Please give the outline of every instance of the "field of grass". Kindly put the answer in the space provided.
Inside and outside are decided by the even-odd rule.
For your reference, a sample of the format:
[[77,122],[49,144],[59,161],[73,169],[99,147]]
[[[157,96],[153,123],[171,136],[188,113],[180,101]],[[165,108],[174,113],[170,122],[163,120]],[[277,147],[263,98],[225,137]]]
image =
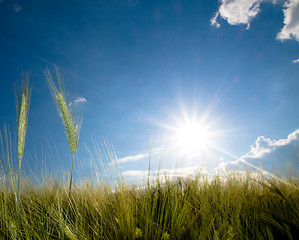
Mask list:
[[[50,78],[50,87],[64,126],[69,144],[71,155],[72,167],[68,184],[60,178],[45,178],[41,184],[37,184],[29,177],[21,177],[21,165],[25,143],[25,136],[28,118],[30,99],[29,89],[27,84],[17,99],[18,133],[18,151],[19,167],[16,172],[12,165],[11,141],[0,134],[0,144],[2,151],[0,158],[0,239],[165,239],[298,239],[299,233],[299,180],[297,176],[290,174],[288,178],[270,177],[263,176],[262,173],[238,173],[208,177],[199,173],[194,177],[185,178],[177,177],[157,176],[154,181],[149,181],[137,186],[124,182],[114,166],[118,181],[116,185],[112,185],[103,178],[99,178],[96,185],[86,181],[76,185],[72,184],[72,177],[74,157],[79,138],[79,130],[78,125],[69,111],[67,102],[61,88],[56,88],[53,82]],[[48,70],[47,77],[52,78]]]
[[[47,179],[42,185],[36,186],[28,180],[22,179],[20,210],[20,235],[22,239],[297,239],[299,232],[299,186],[297,178],[291,178],[285,183],[272,180],[267,180],[259,176],[235,174],[225,177],[216,176],[212,179],[208,179],[199,175],[192,179],[175,178],[169,179],[165,178],[162,183],[159,177],[154,183],[140,187],[129,185],[121,181],[115,189],[108,184],[91,185],[87,181],[73,188],[70,203],[70,207],[67,215],[68,195],[68,186],[59,180]],[[17,218],[16,183],[14,178],[7,178],[1,179],[0,192],[0,239],[17,239]]]

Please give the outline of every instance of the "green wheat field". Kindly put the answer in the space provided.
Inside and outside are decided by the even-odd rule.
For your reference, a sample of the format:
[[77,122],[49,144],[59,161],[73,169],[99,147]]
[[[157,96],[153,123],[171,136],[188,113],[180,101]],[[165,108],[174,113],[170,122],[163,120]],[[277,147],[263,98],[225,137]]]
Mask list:
[[[69,148],[64,151],[70,152],[69,161],[73,163],[67,179],[44,177],[42,183],[36,184],[32,176],[22,174],[23,152],[24,152],[31,96],[30,79],[30,74],[26,73],[22,76],[20,84],[16,86],[17,128],[17,146],[18,166],[13,166],[12,140],[8,131],[4,130],[0,135],[1,162],[0,171],[0,239],[165,239],[252,239],[298,239],[299,233],[299,182],[298,177],[290,171],[287,178],[265,176],[261,173],[239,172],[217,175],[211,178],[199,173],[194,178],[172,177],[158,175],[154,180],[147,180],[143,184],[137,185],[126,183],[117,169],[117,164],[103,176],[99,176],[96,182],[84,181],[77,185],[73,184],[73,169],[80,131],[80,119],[74,118],[68,104],[63,83],[57,69],[55,82],[50,71],[46,69],[45,76],[64,127]],[[108,178],[113,175],[117,178],[116,184],[110,183]]]

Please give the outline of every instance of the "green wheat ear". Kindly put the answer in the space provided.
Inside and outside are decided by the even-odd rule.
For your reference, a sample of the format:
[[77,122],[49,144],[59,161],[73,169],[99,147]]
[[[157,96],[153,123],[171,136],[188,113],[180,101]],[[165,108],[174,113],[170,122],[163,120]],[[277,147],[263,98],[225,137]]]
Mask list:
[[68,141],[71,154],[74,154],[75,150],[76,151],[78,143],[78,133],[68,107],[66,101],[61,93],[57,93],[56,98],[59,108],[61,115],[62,120],[64,125],[67,138]]
[[17,137],[18,143],[18,153],[19,159],[22,159],[25,145],[25,138],[27,127],[28,121],[28,117],[30,102],[31,92],[29,88],[29,84],[30,74],[28,73],[24,74],[23,72],[21,82],[21,87],[19,91],[15,88],[17,117],[18,139]]
[[31,95],[31,91],[29,87],[30,75],[30,73],[26,72],[26,74],[22,73],[22,76],[20,86],[20,90],[17,90],[17,87],[15,87],[16,104],[17,122],[17,135],[18,133],[17,140],[18,152],[19,164],[18,171],[17,194],[17,228],[18,240],[20,237],[19,233],[20,225],[20,185],[21,169],[21,165],[24,151],[25,143],[25,139],[28,122],[28,118],[29,110]]
[[80,121],[76,122],[75,121],[74,117],[71,115],[71,111],[66,99],[65,90],[63,81],[60,77],[59,71],[57,67],[56,68],[56,74],[57,78],[58,88],[55,85],[50,72],[48,68],[44,72],[49,85],[50,90],[55,102],[57,106],[57,110],[64,126],[67,139],[67,140],[69,144],[70,151],[72,155],[74,154],[77,148],[79,137],[80,128],[81,124]]

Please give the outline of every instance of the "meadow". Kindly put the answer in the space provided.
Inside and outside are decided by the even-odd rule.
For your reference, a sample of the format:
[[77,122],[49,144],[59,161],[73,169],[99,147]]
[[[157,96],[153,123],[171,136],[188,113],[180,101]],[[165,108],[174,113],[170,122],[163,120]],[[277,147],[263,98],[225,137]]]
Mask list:
[[[22,85],[20,92],[16,99],[17,104],[18,134],[17,142],[18,146],[18,167],[16,171],[13,165],[11,139],[6,131],[0,135],[0,142],[2,150],[0,157],[1,162],[0,195],[0,239],[165,239],[296,239],[299,235],[299,183],[298,176],[290,172],[287,178],[264,176],[262,172],[239,172],[220,174],[209,177],[199,172],[193,177],[172,177],[165,175],[157,175],[153,181],[149,179],[140,185],[128,184],[122,177],[117,168],[117,162],[114,166],[114,172],[109,171],[108,175],[115,175],[117,180],[115,185],[111,184],[106,176],[101,176],[94,182],[84,181],[79,184],[74,185],[72,180],[74,157],[79,138],[79,125],[72,115],[61,84],[57,89],[48,70],[45,72],[55,102],[65,130],[70,149],[65,150],[71,152],[72,168],[67,180],[57,177],[44,177],[42,182],[38,184],[29,176],[21,175],[21,166],[25,144],[25,139],[30,103],[30,89],[28,84]],[[30,77],[26,75],[25,80]]]

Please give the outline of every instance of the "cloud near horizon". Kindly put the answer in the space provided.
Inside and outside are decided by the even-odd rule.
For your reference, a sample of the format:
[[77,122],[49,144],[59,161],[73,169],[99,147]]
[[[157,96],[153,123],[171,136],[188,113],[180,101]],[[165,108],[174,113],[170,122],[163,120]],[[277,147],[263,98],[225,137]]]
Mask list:
[[266,138],[263,136],[258,137],[255,143],[255,146],[251,146],[250,152],[246,154],[239,159],[235,161],[222,164],[222,165],[218,167],[227,170],[235,168],[239,169],[247,166],[252,167],[252,165],[259,169],[260,165],[264,169],[272,173],[279,171],[280,175],[284,173],[281,171],[287,171],[289,166],[293,172],[299,174],[299,128],[293,132],[285,139],[273,140],[269,138]]
[[295,59],[291,62],[295,63],[299,63],[299,57],[298,59]]
[[120,164],[122,164],[128,162],[133,162],[138,161],[145,158],[149,156],[148,154],[139,154],[137,155],[128,156],[118,159],[117,158],[117,163]]
[[[120,158],[116,160],[118,164],[121,164],[129,162],[133,162],[137,161],[142,160],[149,157],[149,154],[147,153],[139,153],[141,154],[127,156],[122,158]],[[159,153],[162,149],[162,148],[158,147],[160,148],[153,148],[151,151],[151,155]],[[108,164],[110,165],[114,164],[112,163],[112,162]]]
[[[218,10],[210,20],[211,24],[219,28],[220,26],[219,22],[217,21],[219,16],[226,20],[230,25],[238,25],[243,24],[247,25],[246,29],[250,29],[250,23],[257,15],[261,10],[259,5],[263,2],[269,2],[273,4],[277,4],[277,1],[271,0],[220,0],[221,4]],[[299,0],[286,0],[283,6],[284,20],[284,25],[280,32],[277,35],[277,39],[283,41],[283,40],[292,39],[299,41]]]
[[[151,176],[149,178],[154,179],[158,176],[157,175],[162,178],[165,176],[170,177],[193,177],[198,173],[200,172],[202,174],[207,174],[207,173],[206,169],[199,165],[195,165],[197,166],[168,169],[163,169],[151,171]],[[122,176],[127,177],[140,177],[140,178],[149,176],[148,175],[148,170],[130,170],[122,172]]]
[[[259,170],[261,166],[265,173],[273,174],[277,172],[281,174],[287,173],[289,167],[295,174],[299,174],[299,128],[288,135],[287,138],[283,138],[278,140],[274,140],[260,135],[251,147],[250,151],[236,160],[222,163],[215,168],[211,168],[203,165],[189,166],[171,169],[160,169],[159,172],[160,176],[166,175],[170,177],[180,176],[183,177],[195,176],[196,173],[200,172],[203,174],[211,174],[219,172],[219,170],[223,170],[227,172],[231,170],[237,170],[242,171],[249,167],[252,170]],[[138,177],[142,178],[148,176],[148,170],[135,170],[133,169],[122,172],[122,176],[129,178]],[[118,163],[125,163],[131,161],[138,161],[146,158],[149,154],[139,154],[137,155],[129,156],[118,159]],[[153,178],[158,174],[158,170],[154,170],[150,172]]]

